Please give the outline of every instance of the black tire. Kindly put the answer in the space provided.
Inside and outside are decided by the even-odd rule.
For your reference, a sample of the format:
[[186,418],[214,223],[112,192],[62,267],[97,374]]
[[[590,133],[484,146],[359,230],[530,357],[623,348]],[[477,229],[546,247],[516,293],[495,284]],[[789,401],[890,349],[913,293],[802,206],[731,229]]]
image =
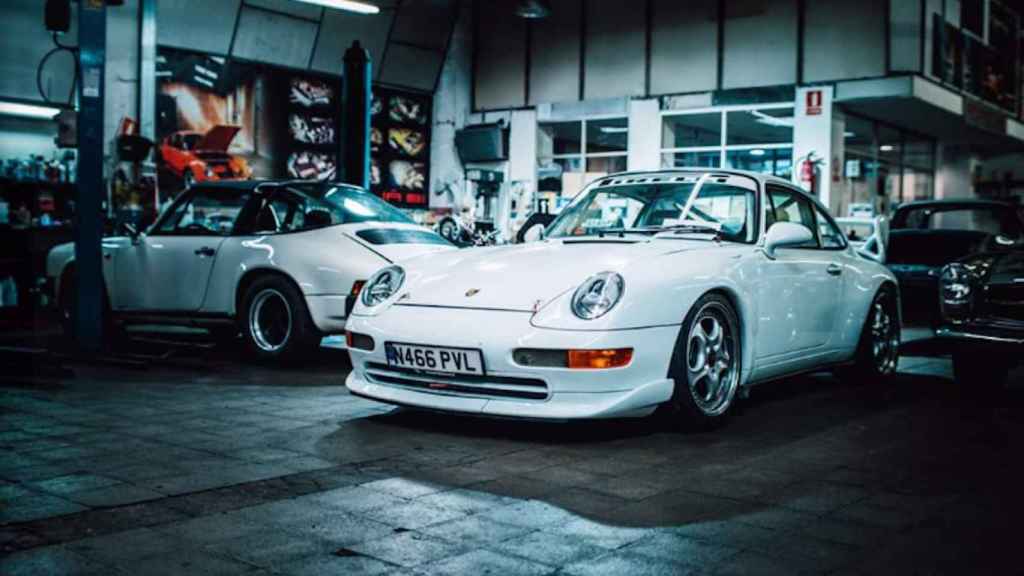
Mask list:
[[552,214],[542,213],[534,213],[529,216],[516,235],[516,243],[524,243],[526,234],[534,227],[540,225],[545,228],[553,222],[556,216]]
[[281,276],[269,275],[257,279],[248,286],[243,296],[238,313],[238,325],[244,339],[247,352],[255,358],[266,361],[277,360],[294,360],[314,351],[319,344],[321,336],[312,321],[302,294],[291,282]]
[[885,382],[895,375],[899,360],[900,336],[901,329],[898,311],[898,304],[895,290],[891,286],[887,285],[879,289],[869,308],[861,333],[853,365],[843,371],[843,378],[858,384]]
[[[738,315],[729,300],[720,294],[711,293],[701,297],[693,306],[683,322],[670,363],[669,375],[675,382],[673,397],[662,412],[674,420],[673,425],[686,430],[708,430],[721,426],[729,417],[738,394],[742,363],[742,337]],[[717,370],[695,377],[713,364]],[[721,331],[720,339],[715,336],[714,327],[716,323]],[[721,370],[723,362],[727,369]],[[717,349],[714,342],[719,342]]]

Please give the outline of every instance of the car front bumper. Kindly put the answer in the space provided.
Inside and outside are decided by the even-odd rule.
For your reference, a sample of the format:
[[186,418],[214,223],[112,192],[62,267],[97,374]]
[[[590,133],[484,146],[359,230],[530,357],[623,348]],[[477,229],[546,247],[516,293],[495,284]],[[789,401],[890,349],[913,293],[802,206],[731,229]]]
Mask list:
[[[345,383],[353,394],[389,403],[428,409],[505,417],[565,420],[569,419],[644,416],[671,398],[675,383],[667,377],[670,359],[680,327],[674,326],[614,331],[574,331],[543,329],[530,325],[530,313],[482,310],[395,306],[376,317],[351,316],[347,330],[373,338],[373,350],[349,349],[353,368]],[[469,378],[389,369],[384,349],[386,342],[478,349],[483,353],[486,377]],[[520,348],[556,350],[634,348],[633,360],[625,367],[600,370],[523,366],[514,362],[513,351]],[[508,397],[503,394],[530,395],[532,397]]]

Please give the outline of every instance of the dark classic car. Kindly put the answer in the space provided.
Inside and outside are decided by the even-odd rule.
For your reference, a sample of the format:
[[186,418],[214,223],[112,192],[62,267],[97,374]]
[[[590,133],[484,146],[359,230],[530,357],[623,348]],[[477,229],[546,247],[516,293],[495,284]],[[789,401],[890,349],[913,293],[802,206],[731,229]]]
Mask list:
[[984,200],[939,200],[908,203],[898,208],[892,217],[886,259],[887,265],[899,281],[905,321],[935,326],[938,322],[939,276],[944,266],[972,254],[1000,249],[1000,243],[1019,241],[1024,235],[1024,224],[1019,207],[1009,203]]
[[942,324],[936,332],[939,337],[955,341],[953,355],[955,376],[958,381],[1002,383],[1011,367],[1022,362],[1024,347],[1024,239],[958,260],[943,268],[940,279]]

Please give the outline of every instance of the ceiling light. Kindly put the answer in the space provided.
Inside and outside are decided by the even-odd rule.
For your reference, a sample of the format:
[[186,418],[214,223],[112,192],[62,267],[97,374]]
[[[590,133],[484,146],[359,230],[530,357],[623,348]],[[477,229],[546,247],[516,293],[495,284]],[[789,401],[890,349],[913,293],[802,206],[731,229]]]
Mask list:
[[749,153],[750,155],[760,157],[760,156],[764,156],[767,152],[763,149],[751,149]]
[[890,145],[884,145],[880,146],[880,151],[885,152],[890,152],[894,150],[894,146]]
[[298,1],[330,8],[354,12],[362,14],[378,14],[380,11],[379,7],[368,3],[352,0],[296,0]]
[[47,106],[27,104],[12,102],[0,102],[0,115],[7,115],[27,118],[44,119],[52,119],[60,112],[59,108]]
[[844,137],[847,138],[852,138],[856,136],[856,133],[855,133],[851,131],[847,131],[845,132],[844,133]]
[[604,126],[600,127],[600,132],[607,134],[617,134],[624,133],[628,132],[628,127],[610,126]]
[[546,0],[521,0],[515,8],[515,15],[527,19],[539,19],[549,17],[551,10]]
[[757,123],[780,127],[794,127],[794,117],[790,116],[789,117],[773,116],[764,113],[757,110],[750,110],[750,114],[754,116]]

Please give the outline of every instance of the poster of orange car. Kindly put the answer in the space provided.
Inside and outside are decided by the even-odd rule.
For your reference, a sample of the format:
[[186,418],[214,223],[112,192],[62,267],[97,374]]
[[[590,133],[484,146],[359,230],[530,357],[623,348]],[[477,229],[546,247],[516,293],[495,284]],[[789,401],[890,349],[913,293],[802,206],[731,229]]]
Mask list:
[[253,173],[245,158],[228,153],[228,147],[242,127],[229,125],[216,125],[204,134],[191,131],[180,131],[170,134],[160,142],[160,156],[166,167],[173,173],[181,178],[187,187],[196,182],[216,180],[228,180],[249,179]]

